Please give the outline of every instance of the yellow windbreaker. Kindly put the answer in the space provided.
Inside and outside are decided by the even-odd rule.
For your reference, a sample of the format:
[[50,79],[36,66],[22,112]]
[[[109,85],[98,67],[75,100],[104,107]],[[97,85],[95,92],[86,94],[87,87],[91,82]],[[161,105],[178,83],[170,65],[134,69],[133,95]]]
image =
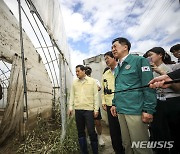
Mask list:
[[83,79],[85,80],[75,79],[74,81],[71,90],[69,104],[69,110],[74,110],[72,109],[81,110],[95,110],[93,111],[98,112],[99,107],[98,90],[96,81],[92,78],[87,76]]

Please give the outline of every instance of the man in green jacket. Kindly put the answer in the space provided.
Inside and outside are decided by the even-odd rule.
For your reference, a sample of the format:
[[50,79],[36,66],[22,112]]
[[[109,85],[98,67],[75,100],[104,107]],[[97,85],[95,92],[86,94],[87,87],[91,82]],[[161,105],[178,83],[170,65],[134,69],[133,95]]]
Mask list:
[[[115,93],[111,110],[112,116],[118,116],[121,128],[123,145],[125,149],[126,154],[152,154],[152,149],[146,147],[146,144],[143,148],[135,146],[134,145],[142,141],[149,141],[148,127],[148,123],[152,122],[153,118],[153,113],[155,112],[156,102],[156,95],[154,90],[149,88],[143,88],[145,89],[134,90],[122,92]],[[153,77],[152,71],[148,61],[143,57],[129,54],[129,49],[130,51],[131,46],[130,42],[125,38],[120,37],[113,40],[112,43],[112,52],[115,58],[119,58],[119,62],[118,66],[115,70],[115,91],[125,90],[131,88],[140,87],[148,84]]]

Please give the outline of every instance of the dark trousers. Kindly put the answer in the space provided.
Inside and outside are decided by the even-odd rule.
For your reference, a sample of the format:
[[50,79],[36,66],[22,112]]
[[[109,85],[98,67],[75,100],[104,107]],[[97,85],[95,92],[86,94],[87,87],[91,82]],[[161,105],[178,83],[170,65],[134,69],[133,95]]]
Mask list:
[[75,114],[76,124],[78,132],[78,136],[79,138],[84,137],[86,137],[85,128],[86,126],[87,128],[87,129],[91,142],[97,142],[97,135],[95,131],[94,116],[94,111],[84,110],[75,110]]
[[175,98],[170,98],[165,101],[160,101],[158,100],[156,109],[156,113],[154,115],[154,119],[152,125],[151,123],[152,135],[152,140],[157,141],[174,141],[173,148],[169,149],[165,148],[159,149],[155,149],[157,154],[180,154],[180,97],[173,97]]
[[109,126],[110,134],[113,148],[116,154],[122,154],[123,152],[122,140],[121,135],[120,125],[118,119],[118,117],[113,117],[110,110],[111,106],[107,106],[107,111]]

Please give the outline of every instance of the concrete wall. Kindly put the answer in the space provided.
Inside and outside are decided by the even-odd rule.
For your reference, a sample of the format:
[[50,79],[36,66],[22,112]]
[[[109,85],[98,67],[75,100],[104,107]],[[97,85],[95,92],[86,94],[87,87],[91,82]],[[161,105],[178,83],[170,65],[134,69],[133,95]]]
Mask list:
[[[28,93],[27,91],[28,103],[29,119],[32,119],[38,115],[36,114],[42,113],[43,117],[47,117],[51,116],[53,92],[52,94],[52,84],[49,77],[44,65],[41,60],[40,62],[39,59],[39,55],[36,51],[33,45],[28,37],[24,31],[23,33],[25,58],[27,58],[27,65],[26,63],[27,71],[27,87]],[[0,3],[0,59],[7,61],[7,62],[12,63],[13,59],[13,55],[16,53],[20,56],[21,56],[19,29],[19,24],[18,22],[3,1],[1,0]]]

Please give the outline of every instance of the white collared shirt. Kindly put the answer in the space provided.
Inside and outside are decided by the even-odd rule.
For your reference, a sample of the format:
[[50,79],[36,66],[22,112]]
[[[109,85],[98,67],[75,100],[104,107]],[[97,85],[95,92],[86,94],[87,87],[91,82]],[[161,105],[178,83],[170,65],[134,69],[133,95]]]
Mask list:
[[127,55],[120,60],[122,61],[119,61],[119,65],[121,68],[122,64],[129,54]]
[[114,75],[115,71],[115,69],[118,65],[117,64],[113,70],[110,68],[113,75]]

